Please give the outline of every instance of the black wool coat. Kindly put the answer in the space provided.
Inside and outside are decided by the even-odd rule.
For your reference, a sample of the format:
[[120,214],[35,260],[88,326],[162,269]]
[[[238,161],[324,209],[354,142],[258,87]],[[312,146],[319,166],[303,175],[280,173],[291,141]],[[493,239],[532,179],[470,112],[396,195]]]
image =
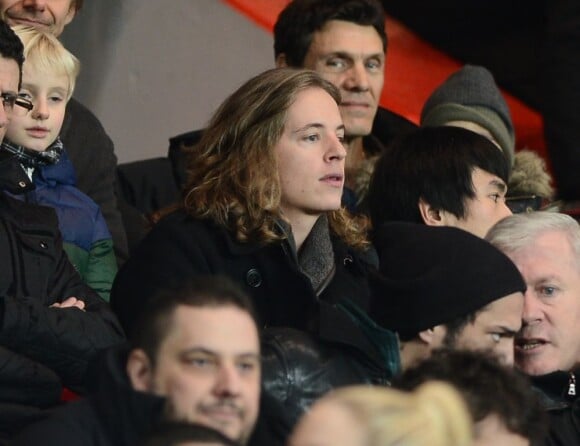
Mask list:
[[238,283],[253,300],[262,326],[286,326],[301,329],[306,329],[315,310],[315,304],[318,299],[333,303],[347,297],[364,310],[368,307],[369,293],[366,279],[368,270],[375,262],[374,252],[361,253],[348,247],[338,239],[332,240],[335,257],[336,272],[332,280],[318,297],[308,277],[301,272],[287,242],[276,243],[264,246],[253,243],[240,243],[225,229],[208,220],[194,219],[181,210],[168,216],[153,228],[118,274],[111,291],[111,305],[126,331],[130,332],[137,316],[146,301],[159,289],[197,275],[224,275]]

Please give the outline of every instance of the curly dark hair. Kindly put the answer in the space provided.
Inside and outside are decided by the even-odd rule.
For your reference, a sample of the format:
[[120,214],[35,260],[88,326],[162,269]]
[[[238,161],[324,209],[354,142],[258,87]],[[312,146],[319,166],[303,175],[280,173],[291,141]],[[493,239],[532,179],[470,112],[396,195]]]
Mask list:
[[496,357],[491,353],[459,350],[442,349],[436,351],[428,358],[406,371],[393,381],[393,386],[403,390],[413,390],[425,382],[435,380],[450,383],[460,392],[465,400],[475,424],[491,415],[496,415],[509,431],[529,439],[532,445],[538,443],[545,435],[547,428],[547,420],[537,395],[533,390],[527,377],[514,369],[501,365]]

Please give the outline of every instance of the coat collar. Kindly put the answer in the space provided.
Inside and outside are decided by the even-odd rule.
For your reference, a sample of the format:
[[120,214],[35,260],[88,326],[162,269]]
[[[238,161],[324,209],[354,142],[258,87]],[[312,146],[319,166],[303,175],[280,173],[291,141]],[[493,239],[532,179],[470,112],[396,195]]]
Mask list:
[[21,165],[18,159],[11,154],[7,152],[0,151],[0,191],[6,191],[13,194],[22,194],[34,189],[34,185],[28,177],[24,169]]

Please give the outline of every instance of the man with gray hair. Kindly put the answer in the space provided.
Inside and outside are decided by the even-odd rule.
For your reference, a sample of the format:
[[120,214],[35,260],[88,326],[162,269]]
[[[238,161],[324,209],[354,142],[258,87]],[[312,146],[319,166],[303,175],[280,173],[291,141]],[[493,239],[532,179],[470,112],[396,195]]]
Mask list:
[[527,285],[525,296],[521,330],[516,339],[515,348],[515,363],[522,371],[531,376],[534,384],[544,396],[545,407],[550,415],[551,429],[547,444],[580,445],[580,419],[579,415],[580,401],[577,397],[576,376],[580,370],[580,225],[572,218],[563,214],[544,212],[526,214],[517,214],[500,221],[491,230],[485,238],[511,258],[523,275]]

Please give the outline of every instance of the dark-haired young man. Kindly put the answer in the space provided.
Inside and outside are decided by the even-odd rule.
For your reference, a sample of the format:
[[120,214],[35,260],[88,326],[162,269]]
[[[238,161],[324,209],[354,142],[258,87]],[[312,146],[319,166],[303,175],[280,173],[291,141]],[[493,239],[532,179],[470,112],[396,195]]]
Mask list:
[[[91,197],[100,207],[113,238],[117,258],[120,263],[127,259],[128,253],[126,236],[114,189],[115,179],[116,158],[113,144],[100,122],[92,112],[73,98],[67,104],[65,117],[60,136],[74,166],[77,176],[77,187]],[[0,0],[0,17],[11,26],[18,24],[32,26],[51,32],[58,37],[72,20],[81,8],[84,0]]]
[[372,302],[369,314],[381,327],[394,331],[399,334],[401,367],[405,369],[430,355],[432,351],[444,347],[455,349],[480,350],[491,350],[505,364],[514,365],[514,337],[521,327],[523,296],[526,286],[520,272],[507,256],[487,242],[465,231],[450,227],[437,227],[408,223],[388,223],[378,230],[376,241],[380,264],[379,271],[370,278]]
[[402,221],[425,224],[431,226],[454,226],[483,238],[492,225],[512,214],[505,202],[509,172],[508,161],[497,147],[486,138],[471,131],[455,127],[427,127],[418,129],[394,143],[377,162],[367,197],[368,209],[374,228],[379,228],[384,223],[390,221]]
[[474,446],[527,446],[539,444],[547,430],[547,420],[542,410],[538,396],[531,388],[530,382],[523,376],[511,368],[500,365],[494,356],[478,352],[443,349],[434,352],[431,356],[405,372],[392,383],[394,387],[405,390],[413,390],[425,382],[434,380],[447,382],[455,387],[464,398],[474,423]]
[[131,338],[131,349],[111,349],[103,359],[102,370],[97,371],[97,385],[95,394],[87,400],[72,403],[54,414],[51,418],[29,428],[14,444],[19,445],[55,445],[72,444],[95,445],[135,445],[140,443],[156,423],[164,420],[197,423],[216,429],[234,441],[246,444],[253,430],[258,414],[261,372],[259,337],[253,307],[248,297],[225,277],[201,277],[187,283],[160,291],[146,306]]

